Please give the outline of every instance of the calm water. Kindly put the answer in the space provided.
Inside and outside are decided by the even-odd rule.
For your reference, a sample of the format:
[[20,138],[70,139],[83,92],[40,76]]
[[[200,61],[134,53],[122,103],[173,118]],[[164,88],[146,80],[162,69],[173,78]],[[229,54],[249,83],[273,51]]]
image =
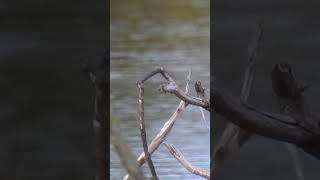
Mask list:
[[[209,94],[209,82],[210,66],[209,57],[209,0],[195,1],[185,1],[181,4],[179,0],[171,1],[127,1],[111,1],[111,96],[111,108],[121,120],[122,132],[133,152],[137,157],[143,151],[139,133],[138,120],[138,91],[135,82],[158,66],[164,66],[183,88],[185,85],[188,69],[192,67],[192,88],[190,93],[194,95],[193,85],[196,80],[201,80],[208,89],[207,93]],[[201,114],[198,107],[189,106],[178,119],[167,141],[173,144],[182,151],[186,158],[196,166],[209,170],[210,158],[209,132],[201,118]],[[145,89],[145,117],[147,129],[148,140],[149,144],[174,111],[180,101],[172,95],[159,93],[157,89],[164,80],[158,76],[147,82]],[[153,156],[153,160],[160,179],[203,179],[188,172],[170,155],[164,147],[160,146]],[[126,173],[120,163],[119,158],[111,145],[111,179],[121,179]],[[143,164],[143,170],[147,176],[151,176],[147,167]],[[205,113],[208,122],[211,114]]]

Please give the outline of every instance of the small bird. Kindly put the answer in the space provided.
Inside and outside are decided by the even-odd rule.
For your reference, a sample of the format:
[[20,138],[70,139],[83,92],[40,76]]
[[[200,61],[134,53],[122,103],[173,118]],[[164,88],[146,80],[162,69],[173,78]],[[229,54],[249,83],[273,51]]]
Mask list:
[[[201,82],[202,81],[196,81],[195,84],[195,89],[198,97],[204,99],[205,97],[205,90],[202,85]],[[202,107],[198,107],[200,108],[200,113],[201,111],[202,118],[207,129],[210,130],[210,127],[207,121],[206,122],[206,118]]]
[[195,89],[198,96],[198,97],[203,98],[204,98],[205,94],[205,90],[202,86],[201,81],[196,81],[195,84]]
[[271,76],[272,84],[272,88],[279,98],[296,99],[300,96],[302,92],[306,90],[308,87],[306,84],[295,80],[294,76],[293,75],[291,67],[288,63],[284,62],[285,63],[280,63],[275,65],[272,71]]
[[283,98],[290,98],[294,96],[293,88],[294,86],[294,79],[290,65],[287,63],[279,63],[281,64],[276,64],[273,69],[271,75],[272,83],[272,87],[277,96]]

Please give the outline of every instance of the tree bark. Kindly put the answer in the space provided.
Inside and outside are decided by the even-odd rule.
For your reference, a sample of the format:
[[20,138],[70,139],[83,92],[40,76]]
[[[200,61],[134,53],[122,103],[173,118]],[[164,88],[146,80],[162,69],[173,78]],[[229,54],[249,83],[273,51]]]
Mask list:
[[277,64],[272,74],[273,87],[278,97],[280,102],[285,110],[281,113],[272,113],[260,110],[259,109],[248,104],[216,87],[213,87],[211,92],[214,100],[213,103],[213,110],[217,113],[223,116],[233,123],[245,130],[267,137],[282,141],[288,142],[294,144],[320,160],[320,120],[318,116],[308,112],[302,94],[306,87],[306,86],[300,83],[293,78],[291,71],[291,67],[287,64]]

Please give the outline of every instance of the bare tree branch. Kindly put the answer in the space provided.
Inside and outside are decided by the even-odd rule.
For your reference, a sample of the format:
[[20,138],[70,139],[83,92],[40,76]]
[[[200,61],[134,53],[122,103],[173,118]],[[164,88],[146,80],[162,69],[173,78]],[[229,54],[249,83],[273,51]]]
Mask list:
[[161,86],[161,90],[164,92],[166,92],[171,93],[175,95],[180,99],[184,101],[189,104],[191,104],[197,106],[203,107],[205,110],[210,111],[210,102],[208,99],[204,99],[191,96],[182,91],[177,84],[173,79],[164,69],[165,68],[160,67],[145,76],[141,82],[142,83],[143,83],[153,76],[159,73],[168,81],[168,83]]
[[255,58],[258,52],[259,48],[261,44],[263,33],[263,28],[261,24],[258,25],[258,26],[251,42],[248,46],[248,56],[249,54],[248,60],[248,64],[246,68],[244,78],[241,94],[241,99],[246,102],[250,94],[252,87],[253,80],[254,76],[254,67],[256,58]]
[[215,177],[225,161],[233,154],[239,151],[243,144],[250,138],[252,134],[249,132],[242,129],[236,125],[232,123],[227,123],[226,127],[223,133],[215,147],[213,153],[213,157],[214,161],[212,166],[211,169],[211,177]]
[[[288,114],[292,114],[296,113],[301,114],[309,113],[308,107],[306,107],[304,99],[302,95],[307,86],[305,86],[296,80],[293,75],[292,70],[289,64],[286,63],[276,64],[271,74],[272,86],[274,91],[277,95],[278,103],[280,112]],[[297,147],[289,143],[285,143],[285,146],[292,158],[295,171],[297,176],[299,180],[303,180],[305,179],[303,174],[302,163],[299,158]],[[288,93],[284,94],[279,91],[283,91],[285,88]],[[282,80],[287,79],[287,82]],[[294,109],[293,106],[297,106]]]
[[[317,158],[320,158],[320,120],[319,116],[308,112],[308,108],[304,105],[304,101],[301,95],[302,93],[308,86],[297,81],[292,76],[291,69],[288,64],[277,64],[278,71],[272,72],[272,85],[277,95],[280,106],[281,114],[271,113],[262,111],[254,107],[248,105],[245,101],[249,94],[244,94],[239,100],[231,96],[215,86],[211,92],[214,98],[214,111],[222,115],[235,124],[252,133],[256,133],[264,136],[291,143],[295,144],[296,146],[300,147]],[[245,83],[243,89],[248,87]],[[248,83],[250,86],[250,77]],[[289,74],[291,74],[291,76],[285,76]],[[249,70],[247,71],[249,75]]]
[[[179,115],[180,114],[184,111],[187,106],[188,105],[184,102],[180,102],[180,103],[176,109],[176,110],[167,122],[165,123],[160,131],[152,141],[149,146],[148,149],[149,153],[151,154],[160,146],[162,142],[164,142],[167,137],[171,131],[173,126]],[[144,153],[142,153],[137,160],[140,165],[141,165],[145,162],[144,159]]]
[[[153,153],[165,140],[171,131],[175,122],[180,114],[185,110],[188,105],[186,102],[182,101],[181,101],[175,111],[166,123],[165,123],[160,131],[148,146],[148,150],[149,154],[153,154]],[[145,154],[144,152],[138,157],[137,161],[140,166],[144,164],[145,162]],[[189,89],[189,85],[191,77],[191,70],[190,70],[188,75],[186,84],[185,93],[188,93]],[[124,178],[124,180],[130,179],[128,178],[131,176],[127,175]],[[147,80],[145,77],[143,82],[144,82]],[[154,72],[150,74],[155,74]]]
[[[290,116],[282,114],[273,113],[265,112],[249,105],[241,102],[237,99],[223,91],[217,88],[213,87],[212,90],[212,94],[214,99],[214,111],[219,114],[225,117],[230,121],[242,128],[249,131],[260,135],[278,140],[287,142],[295,144],[316,157],[320,159],[320,132],[319,127],[314,127],[314,129],[310,129],[296,122],[303,120],[297,115]],[[319,118],[315,117],[308,117],[309,121],[319,122]],[[313,130],[317,128],[319,130]]]
[[145,128],[144,113],[144,99],[143,94],[144,96],[144,90],[143,83],[137,82],[137,84],[139,88],[139,105],[140,123],[140,130],[143,147],[145,156],[146,161],[147,160],[153,179],[157,180],[158,179],[157,176],[154,166],[153,162],[152,161],[151,156],[148,151],[147,137]]
[[[146,76],[142,81],[138,81],[137,84],[139,88],[140,119],[141,132],[141,136],[143,141],[144,151],[139,157],[137,161],[140,166],[143,165],[148,158],[164,141],[167,137],[171,130],[179,114],[187,107],[189,103],[192,104],[207,108],[207,110],[210,109],[210,105],[209,100],[202,98],[196,98],[191,96],[187,94],[189,89],[189,84],[191,76],[191,69],[189,73],[187,80],[185,92],[181,91],[171,76],[162,68],[158,68]],[[169,92],[173,93],[182,100],[174,113],[169,120],[165,123],[163,127],[147,148],[145,129],[144,126],[143,91],[143,83],[153,76],[159,72],[168,82],[168,84],[161,86],[162,90],[165,92]],[[189,166],[185,166],[193,173],[209,178],[209,173],[204,173],[200,170],[195,168],[190,169],[191,165],[188,161],[181,159],[183,157],[181,153],[177,152],[176,151],[175,155],[179,155],[180,161],[184,164]],[[174,146],[167,146],[172,149],[171,152],[175,152]],[[126,180],[130,178],[128,174],[123,178]],[[204,88],[200,85],[194,88]]]
[[[195,89],[198,97],[201,98],[205,99],[206,98],[205,95],[205,90],[202,86],[201,81],[197,81],[195,84]],[[202,107],[199,107],[203,121],[204,121],[204,123],[208,130],[210,130],[209,124],[207,123],[204,112]]]
[[[236,125],[230,122],[228,122],[224,131],[218,143],[214,149],[213,155],[215,159],[215,161],[211,171],[211,175],[212,177],[216,176],[218,170],[229,156],[239,150],[243,144],[249,140],[252,134],[251,132],[246,131],[242,129]],[[261,42],[263,33],[263,29],[261,25],[259,25],[255,33],[251,42],[248,46],[248,64],[246,68],[240,98],[243,102],[247,102],[251,90],[254,77],[254,68],[256,56]]]
[[174,94],[180,99],[190,104],[197,106],[203,107],[205,110],[210,111],[210,103],[208,100],[194,97],[184,93],[178,86],[174,81],[171,81],[166,84],[161,86],[161,89],[165,92],[173,93]]
[[314,132],[310,131],[297,123],[295,118],[286,115],[274,113],[265,112],[242,102],[238,99],[232,96],[224,91],[214,87],[212,89],[212,93],[215,100],[214,103],[214,111],[219,114],[226,117],[230,121],[238,125],[243,128],[261,135],[277,139],[283,141],[299,144],[303,144],[307,142],[313,142],[317,139]]
[[185,89],[185,90],[186,95],[189,91],[189,88],[191,79],[192,71],[191,67],[190,67],[187,77],[187,79]]
[[186,160],[181,151],[176,148],[171,144],[163,143],[168,150],[180,164],[190,172],[196,175],[198,175],[207,179],[210,179],[209,173],[204,170],[203,169],[194,167],[188,160]]
[[[215,176],[217,172],[217,168],[220,167],[224,160],[233,153],[240,150],[240,148],[253,134],[240,128],[232,123],[229,122],[226,127],[221,138],[218,143],[214,151],[214,157],[218,156],[215,161],[212,171],[212,176]],[[250,43],[248,47],[249,55],[249,62],[245,72],[245,76],[240,97],[243,102],[246,102],[250,94],[250,90],[252,85],[253,79],[254,78],[253,73],[254,62],[262,36],[263,29],[260,24],[251,44]],[[298,152],[295,146],[289,143],[284,143],[290,154],[293,160],[295,171],[299,180],[304,180],[304,178],[301,163],[298,156]],[[301,86],[301,90],[305,88],[305,86]]]

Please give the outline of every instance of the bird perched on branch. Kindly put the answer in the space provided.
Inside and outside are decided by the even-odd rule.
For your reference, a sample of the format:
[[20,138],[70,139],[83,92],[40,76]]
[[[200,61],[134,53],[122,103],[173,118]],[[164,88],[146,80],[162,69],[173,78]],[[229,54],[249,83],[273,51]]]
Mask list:
[[275,65],[272,71],[271,76],[272,84],[272,88],[279,98],[296,99],[309,87],[306,84],[295,80],[294,76],[293,75],[291,67],[288,63],[284,62],[285,63],[280,63]]
[[202,85],[201,82],[202,81],[196,81],[195,85],[195,89],[197,93],[198,97],[203,98],[204,98],[205,94],[205,90]]

